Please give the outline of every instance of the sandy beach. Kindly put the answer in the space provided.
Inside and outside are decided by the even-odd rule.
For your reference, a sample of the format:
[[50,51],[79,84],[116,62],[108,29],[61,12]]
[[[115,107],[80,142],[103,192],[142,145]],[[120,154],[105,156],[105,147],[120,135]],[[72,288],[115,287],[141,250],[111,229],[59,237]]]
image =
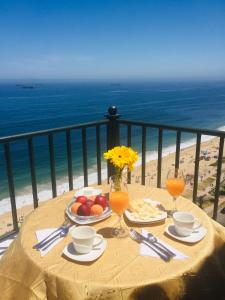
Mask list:
[[[199,171],[198,198],[202,199],[202,206],[210,216],[212,212],[212,202],[209,201],[214,197],[209,193],[215,186],[215,180],[216,168],[215,164],[217,160],[219,141],[217,137],[201,144],[201,155],[202,159],[200,160]],[[180,155],[180,168],[187,177],[187,182],[183,196],[192,199],[193,187],[194,162],[195,156],[195,145],[194,145],[181,150]],[[156,187],[157,177],[157,160],[153,160],[146,163],[146,174],[145,185],[152,187]],[[165,180],[169,168],[174,168],[175,158],[175,153],[171,153],[162,158],[162,187],[165,187]],[[12,230],[12,220],[11,213],[9,212],[0,216],[0,235],[1,235]],[[27,205],[17,210],[19,224],[22,224],[27,215],[33,210],[33,205]],[[133,170],[131,177],[132,182],[141,184],[141,167],[139,166]],[[225,204],[225,196],[220,196],[220,208]],[[222,180],[225,180],[225,166],[222,167]],[[40,205],[45,204],[42,201]]]

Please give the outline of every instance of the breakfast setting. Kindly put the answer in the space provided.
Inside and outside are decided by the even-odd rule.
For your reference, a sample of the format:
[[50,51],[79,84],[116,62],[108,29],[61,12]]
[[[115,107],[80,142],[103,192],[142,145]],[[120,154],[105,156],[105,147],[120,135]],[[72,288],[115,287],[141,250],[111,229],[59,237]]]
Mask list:
[[[55,245],[68,234],[70,237],[70,243],[66,245],[62,252],[64,257],[77,262],[88,262],[98,260],[107,248],[107,239],[102,235],[97,233],[93,225],[101,222],[103,229],[105,220],[112,217],[117,217],[117,222],[111,229],[110,236],[118,239],[121,244],[124,238],[129,238],[138,243],[137,248],[140,247],[139,252],[144,256],[151,256],[162,260],[167,263],[174,259],[188,259],[188,255],[180,251],[171,245],[169,241],[174,240],[178,243],[184,243],[185,245],[198,243],[204,238],[207,233],[207,229],[202,225],[201,220],[196,217],[192,212],[177,209],[177,199],[182,193],[185,187],[185,180],[181,171],[177,169],[168,172],[166,186],[168,193],[172,196],[170,210],[161,202],[152,199],[151,190],[145,189],[148,197],[135,197],[135,192],[131,194],[128,190],[132,187],[126,183],[123,172],[126,167],[131,171],[137,159],[137,154],[133,149],[124,146],[117,147],[105,153],[105,158],[109,160],[115,167],[115,174],[109,180],[108,192],[104,193],[100,187],[86,187],[76,191],[71,200],[67,205],[65,212],[68,223],[63,228],[58,228],[42,239],[37,234],[38,243],[33,246],[43,256],[53,249],[52,245]],[[154,234],[154,227],[162,227],[163,239]],[[149,224],[151,227],[151,231],[146,230]]]
[[[127,172],[131,172],[139,156],[132,148],[124,146],[117,146],[105,152],[104,157],[112,165],[114,172],[103,185],[95,185],[73,190],[55,198],[39,208],[30,215],[21,230],[20,237],[21,243],[13,246],[21,249],[21,262],[15,272],[15,276],[20,277],[24,264],[35,273],[41,271],[41,281],[45,289],[52,290],[52,283],[59,285],[62,290],[66,287],[66,294],[72,294],[75,299],[126,299],[143,299],[134,293],[142,293],[141,284],[148,286],[154,296],[154,282],[158,285],[160,289],[166,289],[167,295],[176,293],[181,294],[186,290],[186,279],[183,275],[198,271],[201,267],[202,261],[208,257],[214,251],[213,244],[218,237],[210,219],[202,210],[191,201],[181,196],[185,188],[185,177],[181,169],[169,170],[163,188],[154,188],[139,184],[127,183]],[[28,278],[28,284],[32,286],[37,284],[35,274]],[[173,288],[179,281],[179,287]],[[46,273],[48,277],[47,283],[45,279]],[[76,283],[71,287],[71,282]]]

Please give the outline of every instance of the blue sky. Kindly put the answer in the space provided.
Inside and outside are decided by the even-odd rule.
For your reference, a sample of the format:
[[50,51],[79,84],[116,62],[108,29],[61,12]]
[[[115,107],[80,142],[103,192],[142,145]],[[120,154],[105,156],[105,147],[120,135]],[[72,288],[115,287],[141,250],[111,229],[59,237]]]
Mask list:
[[31,0],[0,0],[0,79],[133,79],[205,79],[225,79],[225,1],[210,0],[161,0],[147,1],[117,0],[105,1]]

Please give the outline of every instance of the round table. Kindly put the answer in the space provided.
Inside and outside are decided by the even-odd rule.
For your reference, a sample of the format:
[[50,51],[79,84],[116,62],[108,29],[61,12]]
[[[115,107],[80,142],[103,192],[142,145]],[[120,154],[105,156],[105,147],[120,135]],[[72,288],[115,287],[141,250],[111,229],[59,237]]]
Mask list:
[[[189,257],[181,260],[174,259],[167,263],[158,258],[140,255],[139,249],[140,245],[128,237],[123,239],[112,238],[109,233],[118,218],[113,214],[108,219],[92,225],[107,239],[107,248],[101,257],[94,262],[82,263],[68,260],[62,253],[63,249],[71,240],[70,234],[42,258],[39,252],[31,248],[36,242],[35,230],[57,227],[63,222],[65,209],[74,194],[74,191],[50,200],[29,215],[22,227],[19,235],[7,252],[0,263],[0,285],[4,295],[3,299],[73,299],[77,300],[90,299],[156,299],[175,299],[179,295],[181,300],[188,291],[187,281],[189,282],[192,274],[197,275],[209,257],[214,256],[217,250],[224,246],[225,236],[224,228],[212,220],[198,207],[189,200],[180,197],[177,202],[179,210],[191,212],[202,221],[202,225],[207,228],[207,235],[199,242],[195,244],[186,244],[169,238],[164,232],[166,226],[172,222],[171,217],[160,223],[148,225],[138,225],[127,222],[127,225],[139,229],[144,228],[150,231],[155,235]],[[172,200],[166,190],[131,184],[128,188],[131,199],[144,198],[150,198],[161,202],[167,210],[172,208]],[[102,186],[103,192],[108,192],[108,186]]]

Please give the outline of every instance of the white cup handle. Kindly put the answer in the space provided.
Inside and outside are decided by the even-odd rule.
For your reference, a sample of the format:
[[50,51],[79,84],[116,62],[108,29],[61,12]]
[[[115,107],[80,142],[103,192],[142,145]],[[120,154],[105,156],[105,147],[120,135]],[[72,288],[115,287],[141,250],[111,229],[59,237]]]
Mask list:
[[101,244],[103,240],[103,236],[100,234],[95,234],[94,239],[97,239],[97,242],[94,241],[93,246],[93,248]]
[[194,231],[202,226],[202,222],[197,218],[195,218],[195,223],[193,229]]

